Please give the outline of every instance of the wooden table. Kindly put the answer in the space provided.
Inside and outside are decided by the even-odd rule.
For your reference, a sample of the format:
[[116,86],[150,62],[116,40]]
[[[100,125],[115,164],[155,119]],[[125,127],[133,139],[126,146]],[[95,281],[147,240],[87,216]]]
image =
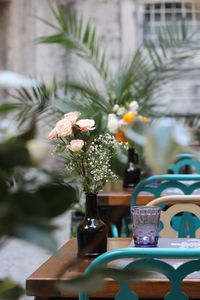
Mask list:
[[[106,184],[103,190],[99,192],[98,197],[98,205],[101,206],[125,206],[129,207],[130,206],[132,191],[134,190],[130,188],[123,188],[122,183],[121,181],[114,181]],[[155,197],[147,192],[141,192],[137,197],[137,205],[145,205],[154,199]],[[173,194],[177,195],[181,194],[180,190],[177,188],[168,188],[163,195],[173,195]],[[199,195],[200,193],[200,189],[196,189],[193,193],[194,194]],[[195,182],[189,181],[187,181],[191,184]]]
[[[103,190],[99,192],[98,197],[98,205],[101,206],[130,206],[131,196],[133,189],[131,188],[123,188],[122,183],[122,181],[116,181],[114,182],[110,182],[106,184]],[[138,205],[145,205],[149,202],[154,199],[154,196],[146,193],[140,193],[137,198],[137,201]]]
[[[76,258],[77,248],[76,239],[74,238],[65,244],[60,250],[57,255],[50,258],[33,273],[26,281],[26,287],[27,295],[31,296],[35,296],[35,300],[43,300],[52,299],[52,297],[56,297],[54,299],[64,298],[68,299],[71,297],[77,297],[77,295],[62,291],[55,290],[55,283],[58,282],[67,280],[75,276],[81,275],[86,267],[91,261],[91,259],[82,259],[78,265],[70,265]],[[149,278],[141,282],[134,283],[134,288],[140,297],[145,298],[162,298],[169,289],[169,284],[166,278],[162,277],[158,277],[154,278]],[[188,278],[184,280],[183,287],[184,291],[188,294],[190,298],[200,298],[200,276],[194,275],[197,277]],[[99,297],[106,298],[113,297],[118,290],[118,285],[111,279],[107,279],[106,282],[105,288],[99,292],[92,293],[91,297]],[[131,242],[131,238],[109,238],[108,243],[108,250],[128,247]],[[160,245],[164,243],[166,239],[160,239],[159,241]],[[184,239],[171,239],[175,241],[181,241]],[[58,279],[59,274],[63,273],[63,275]]]

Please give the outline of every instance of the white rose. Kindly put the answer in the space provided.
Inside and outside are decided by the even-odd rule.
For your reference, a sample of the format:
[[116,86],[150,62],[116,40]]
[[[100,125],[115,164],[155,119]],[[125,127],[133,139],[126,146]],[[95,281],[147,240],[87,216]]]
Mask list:
[[139,106],[137,102],[136,101],[132,101],[129,105],[129,107],[130,111],[137,114]]
[[79,139],[75,140],[72,140],[70,143],[70,145],[68,145],[65,147],[73,152],[80,151],[84,145],[84,141]]
[[53,139],[58,137],[57,131],[55,127],[49,134],[48,137],[49,140]]
[[80,117],[81,113],[77,111],[73,111],[75,112],[71,112],[64,115],[64,118],[68,119],[72,124],[73,125],[74,125],[79,117]]
[[116,133],[117,130],[119,126],[119,122],[115,114],[109,114],[108,117],[108,130],[112,133]]
[[118,112],[117,110],[117,115],[120,116],[124,115],[126,113],[126,109],[123,107],[119,107]]
[[77,122],[76,123],[80,128],[81,131],[88,131],[93,130],[96,128],[92,126],[96,125],[95,124],[95,121],[91,119],[82,119]]
[[117,104],[115,104],[112,109],[113,112],[117,112],[119,108],[119,105]]
[[64,119],[63,119],[57,122],[55,129],[57,133],[58,136],[68,136],[72,134],[72,125],[70,121],[66,118]]

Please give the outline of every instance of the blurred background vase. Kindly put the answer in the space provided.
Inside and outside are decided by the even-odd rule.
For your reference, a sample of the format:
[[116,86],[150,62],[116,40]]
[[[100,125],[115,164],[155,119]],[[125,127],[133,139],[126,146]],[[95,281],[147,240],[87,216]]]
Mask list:
[[128,151],[128,161],[126,166],[124,170],[123,177],[123,187],[127,188],[131,188],[136,186],[139,182],[140,181],[141,171],[139,165],[139,155],[135,152],[135,148],[129,148]]
[[97,202],[97,194],[93,193],[86,193],[85,215],[83,220],[78,227],[77,231],[78,251],[78,257],[95,257],[107,251],[107,247],[108,227],[99,217]]

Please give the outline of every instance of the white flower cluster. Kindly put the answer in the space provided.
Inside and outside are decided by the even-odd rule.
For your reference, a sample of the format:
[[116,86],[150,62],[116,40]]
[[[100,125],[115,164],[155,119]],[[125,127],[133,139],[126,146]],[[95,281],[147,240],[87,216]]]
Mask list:
[[135,117],[139,114],[138,113],[139,106],[137,102],[138,101],[132,101],[124,107],[125,106],[120,106],[117,104],[114,105],[112,109],[112,114],[111,112],[108,116],[108,129],[110,133],[116,134],[116,132],[120,129],[122,129],[124,125],[128,125],[127,124],[126,120],[124,120],[123,115],[127,114],[127,113],[132,115],[132,117],[134,113]]
[[113,173],[111,169],[110,160],[115,149],[117,143],[114,137],[107,133],[108,134],[102,135],[100,135],[96,138],[94,140],[89,147],[87,152],[86,167],[87,171],[91,176],[95,182],[106,182],[110,179],[114,179],[116,177],[114,173]]

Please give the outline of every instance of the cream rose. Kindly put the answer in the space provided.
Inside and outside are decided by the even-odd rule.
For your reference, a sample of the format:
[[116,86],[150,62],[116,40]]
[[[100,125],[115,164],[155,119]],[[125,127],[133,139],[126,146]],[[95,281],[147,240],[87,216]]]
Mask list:
[[64,118],[68,119],[72,124],[73,125],[74,125],[79,117],[80,117],[81,113],[77,111],[73,111],[75,112],[71,112],[64,115]]
[[53,139],[58,137],[57,131],[55,127],[49,134],[48,137],[49,140]]
[[116,113],[118,116],[121,116],[125,114],[126,113],[126,109],[123,107],[119,107],[119,108]]
[[112,109],[113,112],[117,112],[119,109],[119,105],[117,104],[115,104]]
[[137,102],[136,101],[132,101],[131,103],[130,101],[129,107],[130,111],[136,114],[137,114],[139,106]]
[[64,119],[63,119],[57,122],[55,129],[57,133],[58,136],[68,136],[72,134],[72,123],[66,118]]
[[108,130],[112,133],[116,133],[116,130],[117,132],[119,126],[119,122],[115,114],[109,114],[108,117]]
[[95,127],[92,127],[95,125],[95,121],[91,119],[82,119],[77,122],[76,123],[80,128],[81,131],[90,131],[95,129]]
[[80,151],[84,145],[84,141],[79,139],[75,140],[72,140],[70,143],[70,145],[68,145],[65,147],[73,152]]

